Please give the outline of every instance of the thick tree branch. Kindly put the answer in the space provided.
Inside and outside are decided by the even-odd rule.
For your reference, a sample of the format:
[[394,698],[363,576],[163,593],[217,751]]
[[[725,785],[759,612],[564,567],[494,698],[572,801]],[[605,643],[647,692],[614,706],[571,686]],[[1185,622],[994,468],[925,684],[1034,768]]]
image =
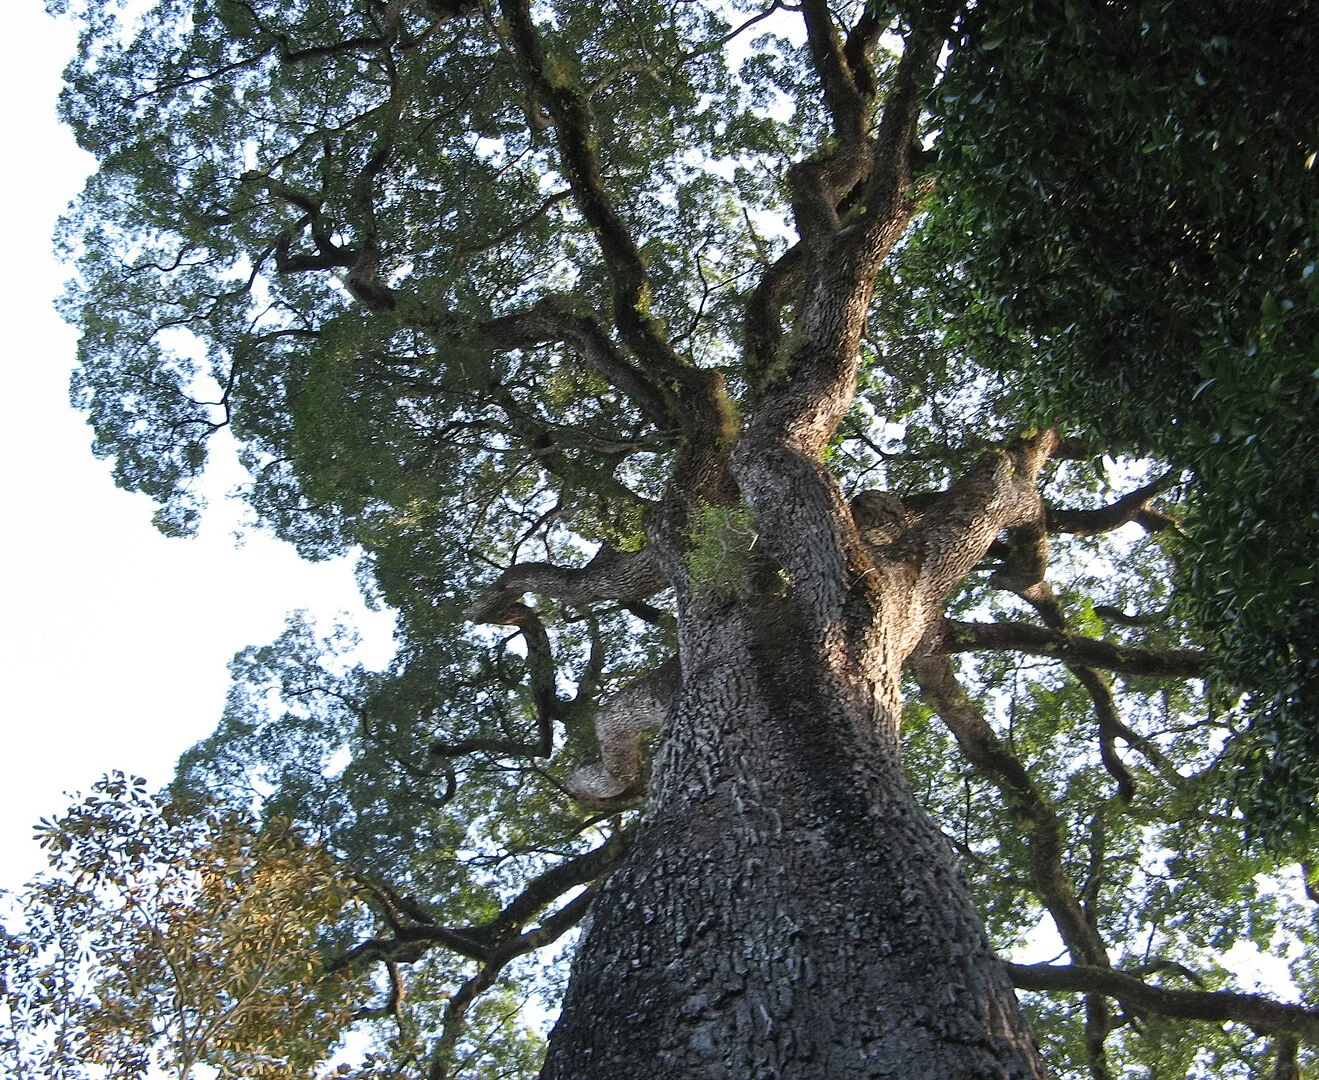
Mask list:
[[1095,509],[1079,510],[1049,507],[1047,515],[1048,528],[1053,531],[1084,535],[1092,535],[1110,531],[1130,522],[1137,522],[1150,533],[1176,527],[1175,520],[1149,506],[1150,501],[1174,482],[1176,474],[1169,472],[1120,498],[1107,506]]
[[1272,1080],[1302,1080],[1298,1062],[1299,1041],[1295,1034],[1288,1032],[1277,1033],[1273,1041],[1275,1053],[1275,1066]]
[[495,951],[489,960],[482,964],[476,974],[465,980],[447,1002],[441,1028],[441,1036],[433,1049],[426,1080],[448,1080],[451,1074],[452,1054],[466,1026],[466,1013],[479,996],[494,985],[503,970],[511,960],[552,943],[582,921],[594,899],[594,889],[589,887],[537,927]]
[[627,603],[641,601],[667,588],[669,583],[659,559],[649,546],[637,552],[622,552],[602,546],[586,566],[579,568],[566,568],[547,563],[518,563],[503,572],[468,611],[467,616],[472,622],[520,625],[526,610],[519,599],[528,592],[550,597],[559,602],[578,606],[608,600]]
[[982,650],[1008,650],[1057,659],[1069,665],[1080,665],[1100,668],[1126,675],[1188,679],[1203,677],[1209,658],[1203,650],[1188,649],[1152,650],[1121,645],[1020,621],[986,623],[949,620],[934,647],[936,651],[949,653]]
[[868,3],[855,24],[849,30],[843,49],[848,71],[859,95],[864,100],[873,101],[877,92],[872,54],[887,25],[879,18],[880,5]]
[[497,318],[480,326],[481,332],[497,345],[506,348],[523,348],[542,343],[562,341],[573,347],[588,364],[631,400],[646,418],[661,428],[671,422],[669,406],[662,388],[647,373],[624,357],[595,321],[589,317],[572,313],[570,297],[552,296],[543,299],[527,310]]
[[585,853],[559,863],[530,880],[516,899],[510,902],[492,922],[470,931],[497,945],[507,944],[533,916],[573,889],[598,880],[607,875],[618,864],[631,848],[634,838],[633,832],[624,830],[615,833],[601,845]]
[[1030,861],[1031,887],[1049,912],[1065,945],[1075,960],[1092,965],[1110,966],[1106,946],[1086,913],[1064,869],[1062,858],[1064,830],[1052,804],[1014,753],[999,739],[957,680],[947,656],[923,655],[908,659],[908,667],[927,699],[952,733],[969,762],[998,788],[1005,802],[1025,828]]
[[[424,911],[413,905],[406,907],[407,923],[398,918],[400,911],[387,910],[391,936],[373,938],[354,947],[326,966],[331,971],[378,960],[413,964],[432,948],[441,947],[486,964],[499,960],[501,968],[509,959],[539,947],[523,928],[529,920],[569,892],[607,876],[631,848],[633,833],[625,831],[616,833],[598,847],[558,863],[531,879],[517,896],[491,921],[464,927],[444,927],[432,922]],[[391,899],[387,892],[379,892],[368,884],[368,890],[381,899]],[[398,908],[397,903],[388,903],[389,909]]]
[[[863,92],[855,77],[852,63],[838,34],[832,13],[826,0],[802,0],[800,7],[806,30],[808,51],[821,84],[825,104],[831,114],[835,139],[841,144],[858,144],[865,135],[873,98]],[[861,41],[854,41],[854,52],[861,48]]]
[[757,396],[766,380],[775,377],[774,367],[782,334],[781,311],[800,284],[801,274],[806,262],[806,253],[802,243],[790,247],[774,264],[767,268],[756,287],[748,296],[744,321],[746,367],[752,393]]
[[920,524],[906,533],[893,546],[893,556],[911,561],[917,572],[916,589],[924,609],[931,612],[951,588],[975,567],[1001,531],[1041,520],[1044,508],[1037,487],[1037,477],[1058,442],[1058,435],[1050,429],[983,456],[972,469],[926,510]]
[[451,742],[436,740],[429,745],[430,752],[438,757],[449,758],[478,753],[517,758],[548,758],[553,750],[554,722],[563,718],[565,706],[557,694],[554,659],[549,637],[539,616],[535,610],[504,594],[484,608],[480,621],[518,627],[526,647],[531,699],[536,718],[537,732],[536,742],[527,743],[513,739],[475,738]]
[[647,368],[678,385],[685,381],[684,367],[649,310],[650,278],[639,249],[607,195],[594,143],[594,126],[588,97],[556,66],[551,74],[542,40],[532,18],[529,0],[501,0],[500,7],[524,78],[534,99],[543,103],[553,121],[561,160],[577,207],[594,232],[614,287],[614,318],[622,338]]
[[1319,1010],[1300,1005],[1285,1004],[1261,995],[1226,991],[1191,991],[1154,986],[1125,973],[1088,966],[1021,965],[1006,964],[1009,974],[1017,988],[1033,991],[1099,993],[1119,1000],[1125,1004],[1165,1015],[1216,1023],[1233,1022],[1244,1024],[1261,1033],[1292,1032],[1308,1042],[1319,1042]]
[[681,686],[681,668],[675,656],[666,661],[653,671],[634,681],[601,705],[594,719],[595,734],[601,750],[601,761],[576,768],[567,780],[567,789],[578,801],[595,808],[610,808],[612,801],[632,795],[641,773],[641,741],[648,732],[658,729],[676,702]]

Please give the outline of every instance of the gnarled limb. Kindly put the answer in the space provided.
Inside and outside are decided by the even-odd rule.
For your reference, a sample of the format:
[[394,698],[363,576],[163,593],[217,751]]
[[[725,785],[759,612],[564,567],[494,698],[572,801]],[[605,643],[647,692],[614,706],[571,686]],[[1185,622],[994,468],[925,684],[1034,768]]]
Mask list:
[[502,316],[481,325],[480,332],[496,344],[503,348],[526,347],[542,343],[562,341],[572,346],[587,363],[632,401],[647,419],[661,427],[675,423],[662,387],[644,371],[625,357],[594,320],[571,310],[571,297],[551,296],[543,299],[527,310]]
[[509,954],[503,962],[541,946],[528,943],[526,924],[541,911],[575,889],[606,876],[629,851],[633,838],[630,832],[617,832],[597,848],[556,864],[530,880],[519,895],[489,922],[465,926],[440,926],[422,908],[394,895],[388,888],[369,881],[361,882],[373,908],[383,915],[389,926],[390,935],[372,938],[354,947],[327,965],[330,971],[374,961],[415,962],[433,948],[441,947],[486,964],[501,956],[511,944],[527,944],[526,948]]
[[906,664],[924,694],[955,738],[968,761],[998,788],[1007,804],[1026,828],[1032,889],[1049,912],[1065,945],[1075,960],[1100,967],[1110,966],[1105,944],[1090,921],[1065,872],[1062,861],[1063,826],[1046,795],[1014,753],[998,737],[957,681],[949,657],[925,654],[911,657]]
[[565,705],[557,694],[554,659],[548,634],[535,610],[505,594],[499,594],[492,602],[481,609],[481,621],[518,627],[526,646],[531,695],[537,723],[537,738],[533,744],[510,739],[473,738],[456,742],[436,741],[430,744],[430,752],[438,757],[450,758],[475,753],[527,758],[548,757],[553,749],[554,722],[563,718]]
[[921,525],[909,530],[894,547],[894,555],[907,559],[916,567],[915,591],[924,609],[931,613],[947,592],[977,564],[1003,529],[1023,528],[1034,533],[1043,518],[1043,505],[1037,486],[1038,475],[1060,441],[1056,431],[1046,430],[984,455],[968,473],[926,509]]
[[528,610],[519,599],[528,592],[546,596],[564,604],[583,605],[603,601],[640,602],[665,589],[669,583],[657,554],[649,547],[637,552],[622,552],[602,546],[585,567],[567,568],[548,563],[517,563],[505,571],[466,613],[470,621],[521,626]]
[[1110,531],[1130,522],[1135,522],[1151,533],[1177,526],[1175,521],[1150,506],[1151,500],[1172,485],[1176,478],[1175,473],[1169,472],[1123,496],[1111,504],[1095,509],[1079,510],[1049,507],[1047,517],[1049,530],[1080,535],[1092,535]]
[[601,761],[577,767],[569,777],[566,785],[570,793],[583,804],[597,809],[608,808],[616,801],[632,795],[641,771],[640,747],[644,735],[660,726],[676,702],[681,685],[681,668],[675,656],[650,673],[636,680],[601,705],[594,721],[595,733],[601,749]]
[[933,651],[949,653],[982,650],[1008,650],[1057,659],[1071,666],[1085,666],[1104,669],[1126,675],[1189,679],[1203,677],[1210,656],[1204,650],[1194,649],[1153,650],[1122,645],[1021,621],[1008,621],[989,623],[949,620],[943,624],[942,633],[932,643]]

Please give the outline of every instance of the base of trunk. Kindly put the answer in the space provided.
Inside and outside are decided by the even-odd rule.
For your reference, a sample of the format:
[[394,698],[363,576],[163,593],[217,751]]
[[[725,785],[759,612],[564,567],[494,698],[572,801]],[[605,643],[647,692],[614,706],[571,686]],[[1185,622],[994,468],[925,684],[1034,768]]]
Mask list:
[[628,863],[611,878],[592,910],[542,1077],[546,1080],[698,1080],[817,1080],[834,1077],[957,1080],[1042,1077],[1014,991],[988,944],[949,846],[908,791],[896,762],[881,752],[871,715],[858,720],[782,640],[767,642],[749,619],[726,629],[719,650],[684,658],[684,695],[657,763],[654,804]]

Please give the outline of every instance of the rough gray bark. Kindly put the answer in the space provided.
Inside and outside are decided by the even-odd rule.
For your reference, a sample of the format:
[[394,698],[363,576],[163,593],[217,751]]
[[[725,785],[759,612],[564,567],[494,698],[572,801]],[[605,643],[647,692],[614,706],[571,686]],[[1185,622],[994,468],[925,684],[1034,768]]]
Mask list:
[[[869,54],[883,26],[868,13],[843,36],[824,0],[801,0],[808,49],[834,133],[830,150],[791,167],[788,182],[799,239],[747,298],[748,419],[739,424],[717,374],[680,358],[649,313],[647,268],[603,184],[593,146],[590,102],[546,73],[544,50],[525,0],[502,0],[501,7],[529,94],[543,103],[578,210],[594,233],[613,285],[615,328],[639,367],[667,386],[673,429],[683,434],[665,498],[646,524],[651,547],[678,599],[680,690],[671,710],[661,696],[622,713],[666,716],[646,817],[630,855],[595,901],[542,1075],[546,1080],[902,1077],[946,1080],[1043,1076],[1006,972],[989,947],[950,850],[905,786],[898,757],[901,663],[929,630],[947,591],[972,568],[1004,529],[1045,521],[1035,479],[1058,440],[1048,432],[986,457],[914,521],[864,535],[823,461],[825,449],[856,394],[859,348],[880,263],[909,224],[925,189],[911,169],[919,112],[953,10],[935,3],[910,32],[880,109]],[[736,582],[692,582],[684,559],[696,510],[749,507],[760,548]],[[602,768],[624,783],[634,770],[630,744],[614,755],[605,740]],[[784,334],[784,312],[790,305],[793,335]]]
[[[986,458],[926,511],[919,525],[867,549],[827,472],[774,435],[734,451],[731,467],[756,518],[774,574],[748,570],[747,579],[705,591],[685,579],[678,554],[669,557],[679,598],[681,696],[662,734],[647,816],[629,860],[605,884],[584,937],[543,1074],[545,1080],[621,1077],[779,1078],[860,1077],[998,1078],[1043,1076],[1008,976],[989,946],[949,846],[912,797],[899,762],[900,665],[936,618],[941,597],[983,554],[1000,530],[1043,514],[1034,479],[1056,440],[1048,433]],[[656,526],[652,537],[660,546],[679,531]]]
[[651,808],[632,856],[602,890],[578,958],[543,1076],[548,1080],[602,1077],[783,1078],[859,1077],[1002,1078],[1042,1076],[1006,973],[992,954],[949,847],[907,790],[886,731],[895,727],[896,686],[885,686],[883,712],[848,705],[871,694],[839,692],[786,600],[768,600],[712,611],[683,637],[684,693],[665,733],[653,783]]

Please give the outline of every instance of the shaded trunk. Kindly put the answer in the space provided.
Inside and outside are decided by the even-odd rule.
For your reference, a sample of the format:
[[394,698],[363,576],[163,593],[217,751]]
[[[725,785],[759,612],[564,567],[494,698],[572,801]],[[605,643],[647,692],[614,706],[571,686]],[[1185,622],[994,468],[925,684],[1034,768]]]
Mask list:
[[776,597],[689,612],[683,626],[683,696],[664,733],[646,821],[630,860],[606,883],[585,933],[543,1074],[544,1080],[603,1080],[607,1078],[911,1078],[1034,1077],[1042,1075],[1012,987],[988,944],[948,844],[908,791],[897,760],[897,668],[876,682],[873,670],[839,678],[837,661],[827,664],[787,600]]

